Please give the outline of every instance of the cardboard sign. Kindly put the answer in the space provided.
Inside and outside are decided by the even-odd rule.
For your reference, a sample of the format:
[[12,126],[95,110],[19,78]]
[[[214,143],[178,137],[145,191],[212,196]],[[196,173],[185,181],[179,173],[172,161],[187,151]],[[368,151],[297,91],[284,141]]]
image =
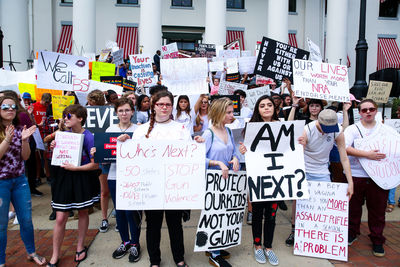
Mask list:
[[103,76],[114,76],[115,74],[115,64],[95,61],[96,62],[92,62],[92,80],[99,81],[100,83],[100,77]]
[[295,95],[299,97],[320,99],[329,101],[350,102],[349,91],[348,70],[346,65],[341,65],[318,62],[295,59],[293,61],[293,73],[295,88]]
[[45,149],[42,137],[41,138],[40,132],[38,128],[36,128],[36,130],[32,135],[35,141],[36,145],[36,149],[41,150],[45,150]]
[[53,118],[56,119],[62,119],[63,117],[63,113],[64,109],[70,105],[73,105],[75,102],[75,97],[73,96],[59,96],[53,95],[52,98],[52,104]]
[[117,209],[129,210],[200,209],[204,209],[205,181],[204,177],[205,169],[205,145],[193,142],[178,140],[134,140],[130,139],[122,143],[117,142],[117,186],[116,197]]
[[253,56],[252,53],[252,51],[248,50],[243,50],[245,51],[241,51],[241,57],[249,57]]
[[363,168],[378,186],[386,190],[389,190],[396,187],[400,184],[400,135],[390,127],[380,123],[380,128],[376,130],[375,134],[362,138],[354,140],[354,144],[355,148],[363,151],[378,150],[386,155],[385,158],[378,161],[362,157],[358,158],[359,161]]
[[179,59],[171,60],[161,59],[161,72],[163,79],[162,81],[163,85],[167,86],[170,92],[175,95],[184,95],[182,94],[191,95],[208,94],[208,84],[207,86],[208,69],[207,58],[189,58],[183,59]]
[[298,255],[337,260],[343,261],[347,261],[348,257],[348,223],[349,201],[346,195],[348,185],[344,183],[313,182],[309,181],[308,185],[310,193],[310,199],[306,200],[300,200],[296,202],[296,222],[295,233],[294,254]]
[[277,80],[281,80],[285,77],[288,77],[293,84],[293,80],[292,61],[294,58],[308,60],[309,52],[269,38],[263,37],[261,46],[260,51],[258,54],[257,61],[255,68],[254,73]]
[[297,199],[304,199],[308,198],[307,182],[306,183],[304,161],[303,146],[298,143],[298,138],[302,135],[304,127],[304,121],[290,121],[286,122],[272,122],[268,123],[260,122],[247,124],[244,143],[247,149],[245,156],[247,174],[250,197],[250,201],[282,200]]
[[227,74],[231,74],[238,73],[239,71],[238,65],[238,61],[237,58],[230,58],[226,59],[226,64]]
[[100,82],[110,84],[116,85],[122,87],[123,85],[123,77],[121,76],[101,76],[100,78]]
[[389,119],[385,120],[385,125],[389,126],[393,128],[395,130],[400,134],[400,119]]
[[0,69],[0,86],[5,86],[17,84],[19,83],[36,84],[36,68],[35,70],[34,68],[27,71],[13,71]]
[[225,66],[224,65],[224,61],[211,61],[207,64],[209,64],[209,71],[211,72],[224,71]]
[[107,128],[111,125],[116,124],[118,124],[119,121],[113,106],[88,106],[86,107],[87,111],[87,119],[84,128],[89,130],[90,132],[95,133],[104,133]]
[[220,81],[218,92],[218,94],[225,95],[233,95],[234,91],[239,89],[245,91],[246,91],[248,86],[247,84],[233,83],[235,82]]
[[123,81],[123,91],[135,91],[136,89],[136,82],[125,79]]
[[29,93],[31,95],[31,99],[34,100],[36,100],[36,94],[35,92],[36,84],[20,83],[18,83],[18,88],[21,95],[25,92]]
[[123,134],[128,134],[131,138],[133,134],[132,132],[123,132],[125,133],[117,132],[113,133],[109,132],[106,133],[98,133],[94,134],[94,144],[96,148],[96,152],[94,158],[94,162],[99,163],[109,162],[110,163],[115,163],[116,161],[116,153],[117,141],[117,137]]
[[246,98],[243,105],[246,106],[251,109],[254,110],[255,105],[257,101],[261,96],[266,95],[270,95],[270,90],[269,86],[263,86],[265,87],[260,87],[249,89],[246,92]]
[[135,83],[136,81],[137,86],[146,86],[146,87],[154,85],[157,83],[157,79],[154,75],[152,67],[152,57],[148,54],[136,54],[134,55],[130,55],[130,61],[132,73],[132,79]]
[[122,65],[120,64],[124,64],[124,58],[123,60],[124,50],[122,49],[120,49],[114,52],[112,52],[113,59],[113,63],[117,66]]
[[240,245],[242,233],[242,226],[244,218],[247,199],[246,172],[236,172],[230,171],[227,179],[222,178],[221,170],[207,170],[206,179],[206,183],[205,206],[201,213],[197,230],[194,251],[210,251],[224,249]]
[[116,92],[117,93],[119,97],[123,94],[123,88],[120,86],[109,83],[105,83],[92,80],[90,82],[89,89],[88,93],[96,89],[100,90],[104,92],[108,90],[112,90]]
[[63,132],[57,131],[55,138],[56,145],[53,150],[51,165],[56,166],[61,166],[64,164],[69,163],[75,166],[80,166],[81,162],[84,135],[75,133],[67,132]]
[[254,69],[256,64],[257,58],[256,56],[249,56],[247,57],[242,57],[238,58],[239,67],[239,71],[241,74],[245,74],[245,73],[249,74],[253,74],[254,73]]
[[257,73],[256,78],[256,85],[271,85],[269,84],[274,83],[274,80],[270,78],[265,77],[261,75],[258,75]]
[[229,58],[239,58],[240,56],[240,50],[232,50],[228,49],[230,50],[220,50],[218,56],[219,57],[226,59]]
[[37,87],[44,89],[54,89],[68,91],[87,91],[89,84],[88,73],[89,67],[87,58],[46,51],[39,51],[38,55],[37,74]]
[[387,82],[370,80],[368,91],[366,98],[368,99],[372,99],[376,102],[379,103],[387,103],[391,90],[392,86],[392,82]]
[[177,43],[175,42],[170,44],[162,46],[161,49],[161,56],[163,59],[178,58],[178,50]]
[[211,102],[215,100],[216,99],[225,97],[231,99],[233,103],[233,108],[234,108],[233,112],[234,116],[240,116],[240,107],[241,109],[240,102],[240,96],[238,95],[211,95]]
[[101,50],[101,52],[99,56],[98,61],[103,62],[105,62],[107,59],[112,50],[110,47],[109,49],[105,49]]
[[195,53],[198,57],[202,57],[211,58],[216,56],[216,48],[215,44],[198,44],[196,43],[194,44],[195,48]]
[[36,87],[35,90],[36,99],[41,99],[43,94],[46,93],[50,93],[53,97],[54,95],[61,96],[63,93],[63,91],[61,90],[42,89]]
[[322,62],[322,57],[321,55],[319,46],[317,45],[308,38],[307,37],[307,42],[310,52],[310,61]]

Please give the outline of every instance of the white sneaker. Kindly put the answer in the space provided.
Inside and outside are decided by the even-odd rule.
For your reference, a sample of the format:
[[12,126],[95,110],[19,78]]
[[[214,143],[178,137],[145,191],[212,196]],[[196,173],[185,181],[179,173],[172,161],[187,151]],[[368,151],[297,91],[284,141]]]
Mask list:
[[17,214],[13,211],[9,211],[8,215],[8,219],[10,220],[14,218],[16,215]]
[[274,250],[266,250],[265,248],[265,253],[267,257],[270,264],[275,266],[279,264],[279,261],[276,255],[273,251]]
[[266,263],[266,258],[262,248],[258,249],[254,248],[254,251],[255,259],[258,263],[262,264]]
[[13,223],[14,225],[18,225],[19,224],[17,216],[15,216]]

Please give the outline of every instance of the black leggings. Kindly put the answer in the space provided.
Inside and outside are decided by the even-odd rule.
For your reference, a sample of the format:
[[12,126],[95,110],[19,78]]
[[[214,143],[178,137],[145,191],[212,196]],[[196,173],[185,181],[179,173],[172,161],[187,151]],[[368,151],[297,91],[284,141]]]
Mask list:
[[277,202],[264,201],[262,202],[252,202],[252,225],[253,241],[255,245],[261,245],[262,229],[262,224],[263,216],[265,216],[264,225],[264,243],[265,248],[272,248],[272,243],[274,234],[276,213],[278,208]]
[[29,157],[26,161],[26,172],[30,189],[31,193],[36,187],[36,174],[37,170],[36,163],[36,144],[32,137],[29,143],[31,152]]

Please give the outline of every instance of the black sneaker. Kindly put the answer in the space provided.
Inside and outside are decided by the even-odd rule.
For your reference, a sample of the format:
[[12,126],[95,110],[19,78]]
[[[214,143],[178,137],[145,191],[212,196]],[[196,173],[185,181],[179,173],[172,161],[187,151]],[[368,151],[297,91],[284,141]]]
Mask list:
[[278,205],[279,209],[283,210],[284,211],[288,210],[288,208],[285,202],[283,201],[278,201]]
[[223,258],[221,257],[223,256],[219,255],[215,257],[209,256],[209,262],[212,266],[219,267],[231,267],[232,265]]
[[53,210],[49,217],[49,221],[50,219],[51,221],[56,219],[56,212],[57,211]]
[[383,246],[384,245],[381,245],[373,244],[373,255],[377,257],[383,257],[385,256],[385,252]]
[[290,235],[289,236],[286,240],[286,242],[285,240],[286,246],[293,246],[294,244],[294,231],[291,231]]
[[[229,259],[231,254],[228,251],[224,250],[220,250],[220,256],[225,259]],[[207,251],[205,253],[206,256],[210,257],[212,255],[211,252]]]
[[31,190],[31,194],[34,196],[40,197],[43,196],[43,193],[39,191],[35,188],[36,189]]
[[132,245],[130,244],[124,245],[124,242],[122,242],[120,246],[113,252],[112,257],[115,259],[119,259],[123,257],[128,251],[131,247]]
[[350,246],[351,245],[358,239],[357,236],[350,236],[349,234],[348,239],[348,245]]
[[107,232],[109,228],[109,224],[107,219],[103,219],[100,228],[99,226],[99,231],[103,233]]
[[140,245],[134,246],[136,245],[132,245],[129,250],[129,262],[136,262],[140,260]]

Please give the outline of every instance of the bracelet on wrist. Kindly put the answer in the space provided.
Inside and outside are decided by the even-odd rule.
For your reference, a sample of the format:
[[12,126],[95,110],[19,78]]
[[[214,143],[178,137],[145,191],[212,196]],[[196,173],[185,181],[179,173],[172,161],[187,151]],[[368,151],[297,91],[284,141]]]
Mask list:
[[296,104],[292,104],[292,107],[298,107],[300,105]]

